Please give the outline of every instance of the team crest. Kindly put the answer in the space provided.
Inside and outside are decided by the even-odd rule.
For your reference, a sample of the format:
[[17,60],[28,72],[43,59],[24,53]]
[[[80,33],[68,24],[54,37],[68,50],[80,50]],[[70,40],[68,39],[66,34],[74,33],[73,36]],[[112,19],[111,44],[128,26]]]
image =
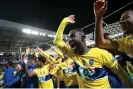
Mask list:
[[91,66],[94,64],[94,60],[92,59],[91,60],[90,58],[89,63]]

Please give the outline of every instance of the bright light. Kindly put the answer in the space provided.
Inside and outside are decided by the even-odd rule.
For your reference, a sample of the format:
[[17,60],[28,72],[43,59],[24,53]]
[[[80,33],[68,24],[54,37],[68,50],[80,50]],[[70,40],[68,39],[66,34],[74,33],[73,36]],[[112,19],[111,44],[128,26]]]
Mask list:
[[44,33],[41,35],[45,36],[47,34]]
[[41,36],[44,34],[42,33],[38,34]]
[[3,53],[0,53],[0,55],[3,55]]
[[52,38],[53,36],[54,35],[49,35],[47,36]]
[[29,29],[23,29],[23,32],[27,34],[31,34],[33,32]]
[[55,35],[50,35],[49,33],[48,37],[55,38],[57,36]]
[[36,35],[38,35],[40,33],[36,31],[31,31],[31,34]]
[[47,34],[40,32],[34,30],[28,29],[23,28],[25,29],[22,29],[22,32],[27,34],[36,35],[45,36]]

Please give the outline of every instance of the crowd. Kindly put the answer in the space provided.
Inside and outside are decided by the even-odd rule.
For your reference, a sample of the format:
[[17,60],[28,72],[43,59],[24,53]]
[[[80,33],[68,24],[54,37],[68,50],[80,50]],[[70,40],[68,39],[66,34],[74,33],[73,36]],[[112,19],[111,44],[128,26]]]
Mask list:
[[2,87],[7,88],[133,88],[133,48],[132,50],[133,44],[132,38],[133,30],[133,10],[131,9],[130,9],[126,11],[122,14],[119,22],[124,32],[124,37],[116,40],[109,38],[108,34],[104,34],[103,29],[103,16],[107,9],[107,6],[108,2],[104,0],[97,0],[94,4],[94,12],[96,24],[95,23],[96,37],[96,46],[91,48],[86,45],[86,40],[85,42],[86,37],[84,33],[84,32],[79,29],[73,29],[69,32],[68,36],[70,37],[68,42],[66,42],[62,39],[65,28],[68,24],[74,24],[75,20],[74,15],[70,15],[70,16],[64,18],[60,24],[56,34],[56,36],[53,42],[55,47],[51,47],[52,51],[56,52],[58,55],[56,58],[49,54],[45,51],[42,49],[38,47],[36,49],[32,50],[29,48],[27,48],[25,53],[20,61],[16,66],[15,68],[11,66],[13,65],[12,61],[8,61],[6,65],[6,69],[4,74],[0,76],[1,84]]

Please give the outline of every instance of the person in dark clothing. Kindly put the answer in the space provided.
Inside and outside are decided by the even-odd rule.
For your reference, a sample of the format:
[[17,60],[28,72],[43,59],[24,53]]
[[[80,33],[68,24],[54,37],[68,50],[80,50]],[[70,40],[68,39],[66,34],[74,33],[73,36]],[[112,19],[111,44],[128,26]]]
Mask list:
[[[13,66],[13,62],[12,61],[8,61],[6,64],[6,68],[7,68],[5,71],[3,78],[4,82],[4,87],[5,85],[5,84],[13,80],[14,78],[14,73],[15,69],[11,66]],[[14,86],[8,86],[10,87],[6,87],[8,88],[12,88]]]
[[[23,81],[23,88],[38,88],[38,77],[37,76],[29,77],[25,74],[22,79]],[[34,59],[33,61],[32,59],[31,64],[28,65],[28,71],[31,72],[37,67]]]
[[[28,88],[38,88],[38,77],[37,76],[33,76],[33,77],[28,78]],[[37,66],[34,59],[33,61],[32,59],[31,65],[29,69],[29,72],[32,72]]]
[[23,71],[24,66],[24,62],[22,61],[20,61],[18,65],[17,63],[17,68],[18,70],[14,78],[14,79],[9,82],[5,83],[4,87],[6,88],[11,86],[15,86],[12,88],[21,88],[21,79],[24,74],[24,69]]

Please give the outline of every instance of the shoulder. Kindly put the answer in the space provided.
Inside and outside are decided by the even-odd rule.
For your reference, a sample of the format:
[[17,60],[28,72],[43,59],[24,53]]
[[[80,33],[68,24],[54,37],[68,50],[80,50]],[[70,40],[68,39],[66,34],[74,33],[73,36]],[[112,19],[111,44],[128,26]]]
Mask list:
[[112,54],[110,52],[105,49],[103,49],[95,47],[95,48],[90,49],[95,53],[100,54],[98,55],[103,55],[104,53],[104,55],[108,54]]
[[90,49],[91,52],[96,52],[94,53],[98,52],[96,53],[102,53],[100,52],[105,51],[105,49],[97,48],[99,47],[95,47]]
[[132,40],[133,37],[129,36],[125,36],[127,37],[124,37],[113,41],[117,41],[118,43],[123,42],[125,43],[126,42],[129,40]]

